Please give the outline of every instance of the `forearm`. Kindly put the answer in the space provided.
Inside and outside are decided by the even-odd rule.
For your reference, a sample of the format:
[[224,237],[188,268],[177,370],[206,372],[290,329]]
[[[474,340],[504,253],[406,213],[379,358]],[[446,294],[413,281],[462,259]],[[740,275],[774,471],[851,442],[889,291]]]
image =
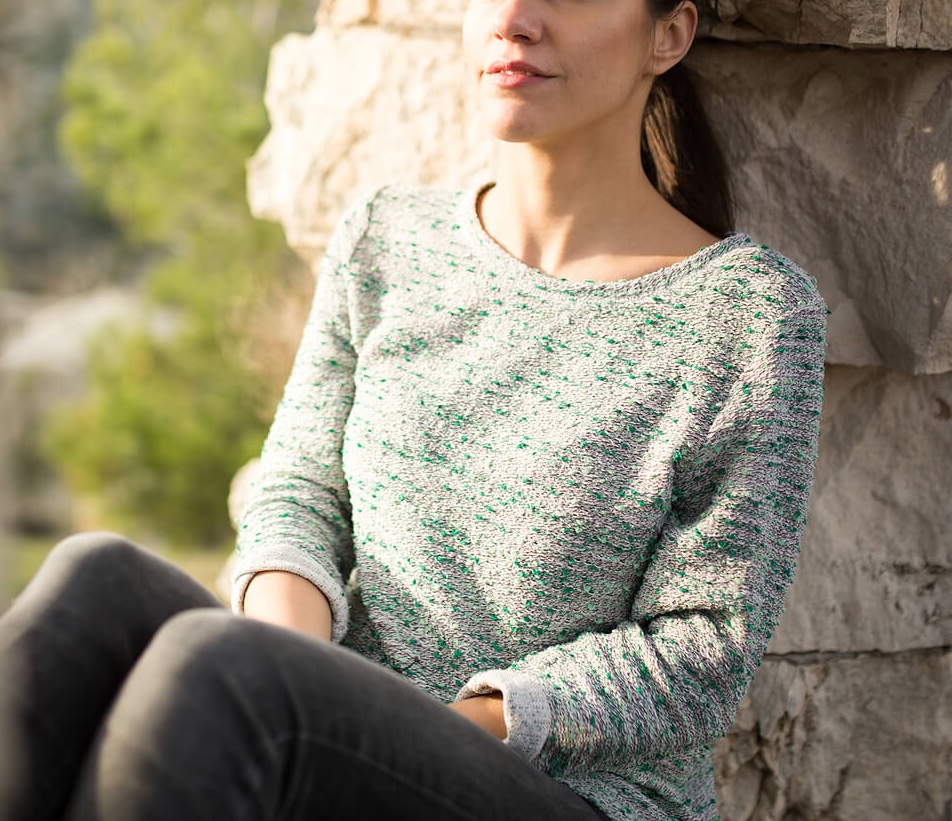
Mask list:
[[[244,600],[244,613],[248,617],[302,632],[329,641],[331,634],[332,618],[330,605],[322,592],[302,577],[284,571],[267,571],[256,574],[248,586]],[[451,709],[500,739],[506,739],[507,733],[501,693],[492,693],[449,704]]]
[[248,617],[299,631],[320,639],[329,640],[331,636],[332,624],[331,608],[326,597],[318,588],[302,577],[283,571],[267,571],[258,573],[251,579],[244,597],[244,613]]
[[494,692],[488,694],[464,699],[450,704],[450,708],[501,740],[507,738],[508,732],[504,714],[502,692]]

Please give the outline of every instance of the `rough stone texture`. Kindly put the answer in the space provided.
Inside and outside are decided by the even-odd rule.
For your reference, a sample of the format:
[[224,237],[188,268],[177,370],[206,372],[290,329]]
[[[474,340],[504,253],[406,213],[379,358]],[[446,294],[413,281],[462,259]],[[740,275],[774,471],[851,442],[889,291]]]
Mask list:
[[[890,48],[952,50],[952,7],[947,0],[699,0],[703,12],[701,34],[727,40],[752,41],[772,41],[797,45],[823,44],[854,48]],[[431,35],[440,31],[457,32],[466,1],[459,0],[323,0],[318,20],[322,26],[335,27],[370,25],[407,31],[421,31]]]
[[[852,50],[709,41],[699,44],[691,63],[705,81],[712,118],[720,130],[737,183],[740,228],[787,253],[815,275],[832,311],[822,440],[810,521],[787,613],[730,735],[717,748],[718,787],[725,821],[951,819],[952,810],[952,537],[947,526],[952,464],[952,53],[952,3],[936,0],[710,0],[720,17],[713,32],[718,38],[851,46]],[[317,258],[340,211],[359,189],[397,178],[467,184],[487,175],[490,154],[452,62],[464,0],[323,0],[317,34],[286,39],[275,51],[267,97],[274,130],[251,165],[250,198],[257,212],[283,221],[292,244],[311,260]]]
[[896,652],[908,649],[952,646],[952,530],[948,525],[952,476],[952,373],[919,378],[882,369],[830,366],[827,371],[820,457],[798,572],[785,615],[770,647],[773,653],[820,651],[871,651]]
[[[446,40],[459,41],[459,28],[452,32],[360,25],[344,27],[321,26],[312,37],[289,36],[273,50],[266,99],[273,131],[249,165],[250,204],[255,215],[282,221],[290,244],[310,261],[320,254],[341,210],[353,199],[355,191],[398,180],[468,184],[486,177],[490,145],[468,108],[460,66],[446,64],[457,52],[446,48]],[[365,4],[336,1],[327,15],[345,17],[346,10],[360,11]],[[408,78],[426,78],[410,83]]]
[[884,366],[912,373],[936,373],[952,370],[952,89],[952,55],[918,52],[870,53],[790,51],[776,46],[746,47],[708,42],[699,44],[691,63],[703,79],[710,112],[721,134],[735,181],[741,227],[792,256],[816,277],[831,310],[828,362]]
[[704,34],[729,40],[758,41],[768,40],[792,44],[823,44],[853,48],[862,47],[952,50],[952,5],[946,0],[701,0],[706,10],[701,28]]
[[944,821],[952,816],[952,791],[949,784],[952,771],[952,651],[946,649],[881,656],[827,657],[789,659],[767,657],[729,735],[717,746],[716,765],[719,801],[725,821],[767,821],[774,818],[807,821],[921,821],[928,819]]
[[460,23],[468,0],[322,0],[317,16],[319,28],[342,28],[359,25],[390,29],[402,33],[434,37],[445,31],[456,37],[460,28]]

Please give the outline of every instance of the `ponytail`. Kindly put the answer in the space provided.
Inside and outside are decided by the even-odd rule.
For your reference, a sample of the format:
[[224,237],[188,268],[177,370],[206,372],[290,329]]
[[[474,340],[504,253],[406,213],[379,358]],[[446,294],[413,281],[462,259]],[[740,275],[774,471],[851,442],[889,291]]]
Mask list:
[[690,70],[680,63],[655,80],[647,102],[641,144],[642,165],[651,183],[672,206],[711,234],[722,238],[734,230],[733,204],[726,162],[697,93]]

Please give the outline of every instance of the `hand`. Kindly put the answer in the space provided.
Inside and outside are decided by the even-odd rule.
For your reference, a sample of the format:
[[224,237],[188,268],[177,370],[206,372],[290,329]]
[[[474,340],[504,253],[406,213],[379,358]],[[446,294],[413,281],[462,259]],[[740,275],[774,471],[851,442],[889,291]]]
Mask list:
[[448,705],[451,709],[479,726],[499,739],[504,740],[508,735],[503,706],[503,697],[501,692],[495,691],[494,692],[461,700]]

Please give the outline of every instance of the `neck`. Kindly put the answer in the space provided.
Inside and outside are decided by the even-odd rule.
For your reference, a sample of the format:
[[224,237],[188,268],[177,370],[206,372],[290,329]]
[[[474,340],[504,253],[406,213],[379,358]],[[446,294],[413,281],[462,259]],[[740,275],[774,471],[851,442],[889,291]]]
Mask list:
[[501,143],[497,161],[496,186],[485,196],[480,213],[486,229],[505,249],[528,265],[556,275],[571,278],[602,278],[606,271],[621,271],[623,276],[637,275],[693,253],[712,239],[672,208],[651,185],[642,168],[638,138],[633,135],[619,151],[591,140],[580,146],[543,146],[526,143]]

